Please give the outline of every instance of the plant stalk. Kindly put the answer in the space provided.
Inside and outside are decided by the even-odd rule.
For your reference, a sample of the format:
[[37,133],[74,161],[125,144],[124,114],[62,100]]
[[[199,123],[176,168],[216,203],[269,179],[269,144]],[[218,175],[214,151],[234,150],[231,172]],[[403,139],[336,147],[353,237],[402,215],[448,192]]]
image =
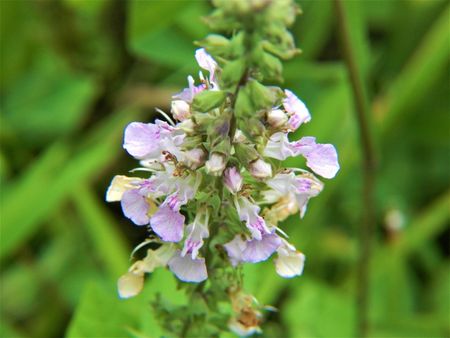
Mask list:
[[374,148],[368,120],[370,115],[370,111],[366,96],[364,84],[357,63],[350,35],[345,7],[342,0],[335,0],[335,6],[338,26],[343,55],[352,87],[356,118],[358,123],[362,152],[363,188],[362,195],[363,209],[362,222],[359,234],[360,253],[357,270],[357,293],[356,298],[357,318],[356,337],[367,337],[369,332],[369,320],[370,276],[372,249],[372,238],[374,233],[375,223],[375,210],[374,193],[376,174],[376,165]]

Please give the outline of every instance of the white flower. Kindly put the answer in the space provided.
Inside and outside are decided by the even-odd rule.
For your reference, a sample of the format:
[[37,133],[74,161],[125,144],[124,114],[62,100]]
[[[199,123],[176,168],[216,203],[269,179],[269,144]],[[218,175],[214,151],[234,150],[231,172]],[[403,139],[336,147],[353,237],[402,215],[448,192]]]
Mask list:
[[184,152],[184,158],[183,160],[190,169],[194,170],[200,167],[204,162],[206,154],[204,150],[200,148],[195,148]]
[[207,162],[206,160],[205,167],[207,172],[212,175],[216,176],[220,176],[225,168],[226,163],[225,162],[225,156],[219,153],[212,153],[209,158]]
[[142,272],[137,274],[132,272],[128,272],[120,277],[118,281],[118,292],[120,298],[127,298],[134,297],[142,291],[144,283],[144,275]]
[[272,176],[272,168],[270,164],[266,162],[261,159],[257,159],[257,160],[250,163],[249,167],[249,171],[252,176],[259,179],[264,179]]
[[136,182],[137,183],[143,180],[137,177],[129,177],[121,175],[115,175],[108,188],[106,195],[106,202],[114,202],[121,201],[123,195],[126,191],[137,188]]
[[236,194],[238,192],[242,189],[243,181],[243,179],[236,167],[230,167],[225,170],[224,175],[224,183],[227,188],[232,194]]
[[296,250],[294,246],[287,242],[284,239],[282,245],[277,249],[278,256],[275,261],[276,272],[281,276],[285,278],[290,278],[301,275],[304,267],[305,257],[302,253]]
[[176,252],[176,250],[174,246],[170,244],[164,244],[156,250],[147,250],[147,256],[142,260],[136,261],[130,268],[128,272],[119,278],[118,283],[118,290],[120,298],[129,298],[137,295],[142,291],[144,282],[144,273],[152,273],[156,267],[163,267],[167,265],[169,260],[173,257]]
[[288,118],[285,112],[280,109],[272,109],[267,115],[267,121],[272,127],[277,128],[284,126],[288,120]]
[[171,111],[173,115],[177,120],[182,121],[189,119],[191,115],[190,106],[186,101],[180,100],[173,100],[171,106]]

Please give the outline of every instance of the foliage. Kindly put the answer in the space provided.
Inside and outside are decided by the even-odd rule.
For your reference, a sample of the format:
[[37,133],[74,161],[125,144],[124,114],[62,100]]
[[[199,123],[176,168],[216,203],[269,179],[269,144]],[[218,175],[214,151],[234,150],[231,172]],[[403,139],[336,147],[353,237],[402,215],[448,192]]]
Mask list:
[[[1,224],[0,337],[98,336],[103,337],[161,337],[163,330],[156,325],[150,304],[157,290],[169,303],[188,304],[168,271],[155,271],[139,300],[118,301],[114,282],[129,264],[123,259],[143,235],[121,217],[121,211],[104,203],[104,192],[114,172],[134,167],[124,152],[118,152],[124,126],[134,120],[152,120],[155,106],[166,109],[171,95],[185,85],[185,75],[194,71],[192,42],[205,36],[206,28],[200,17],[210,12],[209,3],[201,1],[166,1],[66,0],[41,2],[0,1],[1,116],[0,191]],[[449,253],[448,248],[449,163],[448,154],[449,99],[448,94],[448,29],[449,7],[447,2],[406,0],[387,2],[344,2],[359,63],[368,85],[378,156],[376,249],[373,257],[370,310],[372,337],[444,337],[449,335],[448,314]],[[310,203],[308,213],[301,222],[296,216],[286,220],[287,231],[308,257],[304,276],[287,282],[276,275],[270,262],[244,268],[246,288],[264,304],[272,304],[280,311],[268,314],[264,336],[314,337],[349,336],[354,332],[355,265],[358,254],[357,233],[361,211],[360,150],[349,83],[337,42],[334,9],[331,1],[298,1],[304,13],[295,23],[292,34],[303,54],[284,64],[285,87],[298,91],[313,113],[314,122],[301,131],[337,146],[342,168],[335,181],[328,183],[320,198]],[[296,158],[289,165],[301,165]]]

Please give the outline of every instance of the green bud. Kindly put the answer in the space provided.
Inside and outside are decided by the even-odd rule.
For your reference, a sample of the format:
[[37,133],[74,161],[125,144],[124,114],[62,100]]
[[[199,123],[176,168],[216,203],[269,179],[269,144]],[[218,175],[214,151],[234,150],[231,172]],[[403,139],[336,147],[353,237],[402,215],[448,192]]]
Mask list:
[[278,58],[266,52],[263,52],[262,58],[258,61],[259,68],[265,79],[272,79],[280,82],[283,80],[282,75],[282,64]]
[[200,41],[196,42],[196,44],[203,47],[207,50],[209,54],[214,55],[215,58],[220,57],[228,59],[232,56],[231,49],[231,43],[228,39],[223,36],[216,34],[210,34],[204,39]]
[[226,97],[226,93],[223,91],[218,91],[206,90],[197,94],[194,99],[192,105],[192,110],[199,112],[207,112],[211,110],[220,106],[224,101]]
[[224,138],[216,138],[212,143],[211,152],[220,153],[224,155],[228,158],[231,149],[230,140],[228,136]]
[[241,163],[247,164],[259,158],[260,156],[258,152],[256,151],[254,147],[243,143],[237,143],[239,144],[234,144],[235,154],[235,155]]
[[271,109],[275,100],[275,98],[271,90],[267,87],[255,80],[251,80],[248,82],[248,86],[250,93],[251,99],[253,106],[256,111],[266,109]]
[[236,60],[228,62],[223,68],[221,79],[222,83],[221,84],[221,88],[232,88],[236,86],[239,82],[245,70],[245,60],[241,58]]
[[249,90],[247,85],[245,86],[239,90],[235,105],[235,112],[236,116],[238,119],[242,119],[247,117],[252,116],[255,110],[253,106]]

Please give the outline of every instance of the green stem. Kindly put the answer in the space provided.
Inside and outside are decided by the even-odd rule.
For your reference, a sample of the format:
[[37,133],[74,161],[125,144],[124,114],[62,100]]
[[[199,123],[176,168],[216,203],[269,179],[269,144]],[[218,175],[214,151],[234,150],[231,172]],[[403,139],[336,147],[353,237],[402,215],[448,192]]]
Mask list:
[[370,113],[369,108],[365,94],[364,85],[358,68],[354,51],[354,46],[352,46],[345,7],[341,0],[335,0],[335,5],[340,36],[344,57],[352,87],[356,117],[358,123],[360,136],[362,147],[362,166],[364,178],[362,200],[363,200],[364,210],[363,220],[359,235],[360,245],[360,254],[357,272],[358,279],[357,290],[357,328],[356,333],[357,337],[367,337],[369,328],[368,309],[369,311],[370,271],[370,266],[372,251],[372,240],[375,224],[375,205],[374,200],[375,172],[376,168],[373,141],[371,135],[368,121],[368,117]]

